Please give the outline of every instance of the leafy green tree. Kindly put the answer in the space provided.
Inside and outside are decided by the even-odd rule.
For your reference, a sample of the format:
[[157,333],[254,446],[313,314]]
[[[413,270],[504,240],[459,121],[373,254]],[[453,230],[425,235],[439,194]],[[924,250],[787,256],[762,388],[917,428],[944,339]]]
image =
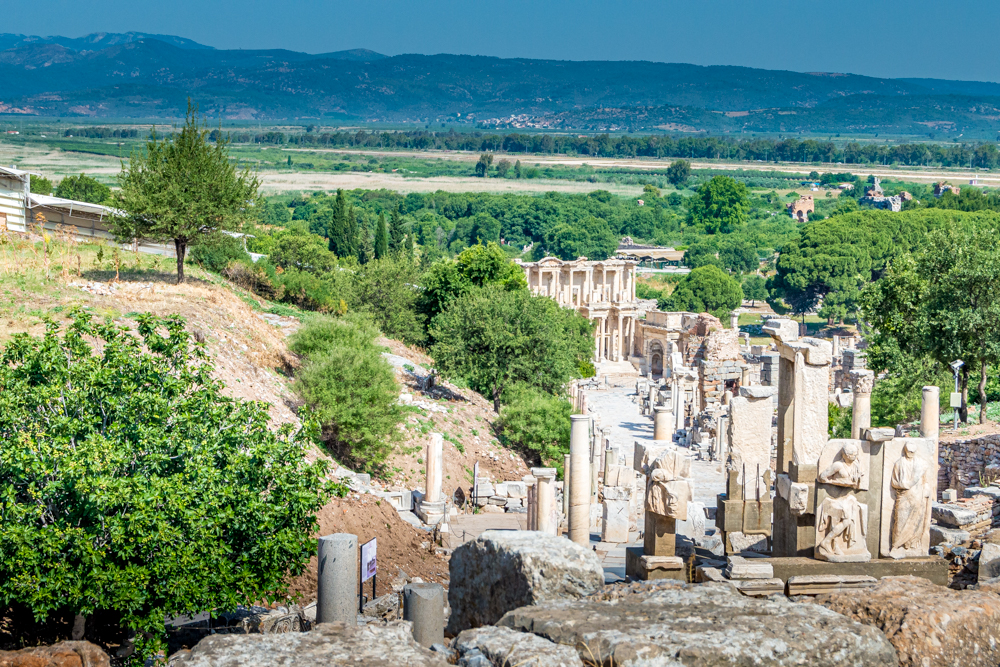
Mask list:
[[693,269],[708,265],[721,266],[721,261],[717,254],[717,250],[714,244],[709,241],[700,241],[691,244],[685,251],[682,262],[684,266]]
[[478,177],[484,178],[488,178],[489,174],[489,170],[493,162],[494,156],[492,153],[482,153],[475,166],[475,172]]
[[[930,356],[943,367],[957,358],[965,362],[962,372],[963,405],[967,402],[969,372],[980,372],[979,394],[981,402],[980,423],[986,423],[988,365],[1000,362],[1000,269],[1000,242],[994,229],[979,229],[970,225],[961,225],[949,229],[932,232],[927,243],[918,250],[914,258],[904,257],[894,262],[881,280],[865,289],[863,300],[865,319],[875,331],[872,342],[875,364],[894,358],[896,351],[904,357]],[[967,419],[967,407],[963,407],[962,419]]]
[[763,277],[756,274],[751,274],[746,277],[743,282],[742,287],[744,298],[752,300],[752,305],[755,306],[757,300],[765,301],[769,295],[766,286],[766,281]]
[[225,397],[202,344],[192,344],[181,317],[137,316],[138,336],[112,322],[95,323],[85,314],[75,313],[67,329],[49,322],[43,339],[17,333],[0,356],[0,479],[4,479],[0,517],[0,601],[26,610],[37,620],[78,615],[108,624],[102,628],[88,622],[87,640],[123,646],[132,635],[140,661],[166,649],[164,618],[221,610],[285,597],[288,576],[301,574],[315,549],[316,512],[332,492],[346,490],[325,481],[326,463],[306,460],[316,430],[310,419],[297,433],[289,426],[271,431],[267,404]]
[[760,264],[755,246],[748,241],[737,239],[727,239],[719,244],[719,257],[722,267],[738,274],[748,273],[757,270]]
[[393,371],[375,343],[377,329],[365,322],[365,317],[356,314],[341,318],[320,317],[313,320],[293,335],[290,348],[305,358],[296,380],[296,389],[310,407],[323,427],[323,433],[331,450],[346,462],[368,471],[378,471],[392,451],[399,438],[399,425],[402,419],[402,410],[398,404],[399,388]]
[[745,184],[724,176],[715,176],[709,181],[700,186],[695,195],[689,199],[689,224],[702,225],[708,234],[733,232],[747,222],[750,208],[749,194]]
[[473,290],[450,302],[432,322],[431,333],[434,341],[431,354],[444,374],[463,379],[475,390],[492,399],[495,411],[499,412],[503,392],[517,383],[524,383],[549,393],[556,393],[569,380],[578,375],[581,364],[593,355],[592,323],[573,310],[561,308],[554,300],[532,294],[526,289],[509,290],[495,284]]
[[691,173],[691,163],[685,160],[676,160],[667,168],[667,179],[673,186],[678,188],[684,185],[690,177]]
[[501,159],[497,164],[496,168],[497,178],[505,178],[507,174],[511,168],[511,164],[509,160],[505,159]]
[[119,212],[111,217],[111,229],[119,242],[130,242],[134,239],[147,239],[158,242],[173,241],[177,259],[177,282],[184,282],[184,260],[188,247],[199,242],[210,232],[237,229],[257,219],[259,180],[249,169],[239,170],[230,160],[227,140],[209,144],[203,122],[197,118],[197,109],[189,103],[185,125],[179,134],[159,142],[154,134],[144,151],[133,151],[128,162],[123,164],[119,178],[120,190],[115,193],[115,204]]
[[374,241],[374,258],[380,259],[388,255],[389,249],[388,233],[384,213],[380,213],[378,219]]
[[515,178],[518,179],[522,178],[522,170],[520,160],[516,160],[514,167]]
[[586,257],[591,260],[604,260],[614,255],[618,246],[618,240],[605,220],[591,216],[573,223],[565,222],[557,224],[548,236],[544,250],[564,260],[574,260],[580,257]]
[[30,189],[32,193],[42,195],[51,195],[53,191],[54,187],[50,180],[34,174],[30,174]]
[[424,329],[416,305],[420,292],[417,286],[420,275],[419,269],[413,260],[398,253],[364,264],[355,271],[350,306],[354,310],[368,313],[376,325],[389,338],[400,339],[411,344],[421,344],[424,338]]
[[111,189],[95,179],[84,174],[77,176],[66,176],[55,189],[54,195],[61,198],[97,204],[108,204],[111,200]]
[[573,411],[572,405],[565,397],[552,395],[530,386],[515,385],[504,396],[499,421],[497,425],[499,436],[507,446],[530,452],[538,456],[543,465],[550,465],[562,472],[564,454],[569,453],[570,417]]
[[743,293],[739,282],[717,266],[708,265],[694,269],[678,283],[677,287],[660,309],[695,312],[709,312],[722,320],[742,303]]
[[422,289],[418,301],[417,309],[424,317],[428,325],[451,301],[468,293],[475,288],[496,284],[507,290],[526,289],[527,283],[523,270],[505,254],[502,248],[495,242],[484,245],[475,245],[465,250],[454,260],[447,260],[434,263],[421,279]]
[[471,237],[475,243],[484,244],[492,242],[498,242],[500,239],[500,234],[501,226],[499,221],[487,213],[478,213],[472,219],[473,225]]

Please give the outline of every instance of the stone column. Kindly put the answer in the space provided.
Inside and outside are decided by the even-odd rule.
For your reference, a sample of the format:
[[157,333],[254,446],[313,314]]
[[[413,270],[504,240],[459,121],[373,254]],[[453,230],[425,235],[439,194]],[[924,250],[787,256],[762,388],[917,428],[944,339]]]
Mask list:
[[440,584],[425,582],[406,584],[403,590],[403,619],[412,623],[412,633],[416,642],[426,648],[430,648],[433,644],[444,644],[444,595],[443,588]]
[[871,396],[874,380],[874,372],[865,370],[851,372],[853,402],[851,435],[851,439],[860,439],[862,431],[871,427]]
[[673,410],[675,422],[675,430],[680,430],[685,428],[685,391],[683,378],[679,377],[674,377],[674,387],[672,391],[673,406]]
[[591,460],[590,474],[592,502],[597,502],[599,491],[599,473],[601,469],[600,461],[602,449],[603,450],[601,434],[595,424],[592,428],[591,448],[590,452]]
[[446,503],[442,493],[443,473],[443,436],[439,433],[432,433],[425,453],[426,485],[424,498],[420,502],[417,513],[424,523],[435,525],[445,519]]
[[939,388],[936,386],[924,386],[922,392],[921,420],[920,431],[923,438],[932,438],[936,441],[939,437],[940,417]]
[[576,304],[573,303],[573,291],[574,287],[573,282],[574,272],[572,266],[569,269],[569,301],[568,305],[571,307],[576,307]]
[[589,545],[590,502],[591,496],[589,418],[584,415],[571,415],[571,428],[570,455],[568,535],[572,541],[585,547]]
[[336,622],[346,622],[355,625],[357,612],[359,563],[358,558],[358,537],[352,534],[339,533],[318,538],[317,555],[318,562],[317,581],[317,622],[323,623]]
[[653,410],[653,439],[656,441],[670,441],[672,433],[672,414],[666,406],[656,406]]
[[557,522],[553,519],[554,509],[554,487],[556,471],[554,468],[532,468],[532,475],[536,478],[535,493],[535,530],[553,535],[557,534]]
[[652,384],[649,389],[648,399],[649,403],[649,414],[652,415],[653,413],[653,409],[656,404],[657,395],[659,391],[659,384]]
[[537,517],[537,511],[536,507],[537,501],[537,487],[536,485],[537,481],[535,477],[531,475],[526,475],[521,478],[526,486],[526,496],[525,498],[527,530],[531,531],[536,530],[536,526],[535,521]]
[[563,457],[564,468],[563,479],[563,509],[562,507],[563,516],[568,520],[570,504],[569,499],[570,501],[570,480],[571,458],[571,454],[565,454]]
[[441,500],[442,492],[443,444],[443,435],[439,433],[431,433],[431,439],[426,448],[426,501],[431,502],[437,502]]
[[621,356],[623,344],[623,315],[619,312],[617,320],[617,335],[615,351],[615,361],[622,361]]

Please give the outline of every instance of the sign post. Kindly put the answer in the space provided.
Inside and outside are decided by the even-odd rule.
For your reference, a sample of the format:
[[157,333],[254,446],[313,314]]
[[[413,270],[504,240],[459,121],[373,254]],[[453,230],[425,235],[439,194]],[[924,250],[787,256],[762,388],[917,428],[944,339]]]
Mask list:
[[372,599],[376,599],[376,580],[377,562],[376,555],[377,537],[361,545],[360,572],[361,592],[359,592],[359,610],[363,612],[363,583],[369,579],[372,579]]

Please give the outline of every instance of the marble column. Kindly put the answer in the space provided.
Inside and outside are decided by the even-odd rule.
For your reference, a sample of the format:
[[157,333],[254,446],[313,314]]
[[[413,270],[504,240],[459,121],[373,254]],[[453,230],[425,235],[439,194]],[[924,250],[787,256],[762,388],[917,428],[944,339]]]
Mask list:
[[939,438],[940,418],[939,388],[936,386],[924,386],[922,392],[922,398],[920,432],[923,438],[932,438],[936,440]]
[[874,372],[866,370],[851,371],[852,389],[853,402],[851,435],[851,439],[861,439],[862,431],[871,427],[871,396],[874,380]]
[[563,481],[563,506],[562,511],[564,516],[568,521],[570,502],[570,480],[571,458],[571,454],[564,454],[563,459],[564,466]]
[[570,454],[568,534],[570,540],[585,547],[589,546],[590,503],[591,499],[589,418],[584,415],[571,415]]
[[653,439],[656,441],[671,441],[672,427],[672,414],[666,406],[657,406],[653,408]]
[[443,472],[443,435],[439,433],[431,433],[431,439],[426,448],[426,501],[431,502],[439,502],[442,496]]
[[617,333],[615,353],[615,360],[620,361],[622,360],[621,356],[623,344],[623,315],[619,312],[617,320]]
[[531,468],[532,476],[536,478],[535,493],[535,530],[553,535],[557,534],[557,522],[553,519],[554,509],[554,487],[556,471],[554,468]]
[[526,486],[526,508],[527,530],[532,531],[537,530],[537,479],[532,475],[526,475],[521,478]]

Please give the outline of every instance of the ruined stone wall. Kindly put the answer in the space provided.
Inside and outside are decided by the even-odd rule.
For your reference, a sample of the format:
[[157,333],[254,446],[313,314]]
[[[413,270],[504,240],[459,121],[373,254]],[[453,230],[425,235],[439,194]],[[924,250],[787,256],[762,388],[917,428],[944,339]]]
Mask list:
[[944,489],[953,488],[957,490],[960,498],[966,488],[980,486],[1000,477],[1000,433],[966,440],[939,443],[939,464],[938,497]]

